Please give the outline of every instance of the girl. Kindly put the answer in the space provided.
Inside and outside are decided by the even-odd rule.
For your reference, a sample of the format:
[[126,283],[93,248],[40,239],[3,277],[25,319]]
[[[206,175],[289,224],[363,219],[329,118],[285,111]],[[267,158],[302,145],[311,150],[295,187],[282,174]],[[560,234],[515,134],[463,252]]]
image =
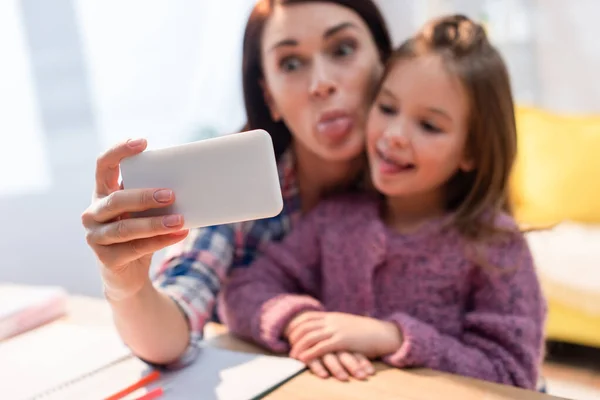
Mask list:
[[[216,298],[222,282],[231,270],[251,265],[262,243],[283,238],[309,210],[319,203],[324,193],[358,189],[356,184],[365,165],[364,142],[366,121],[372,97],[392,49],[386,25],[376,5],[371,0],[258,0],[250,16],[244,33],[242,73],[247,120],[246,129],[263,128],[271,134],[277,158],[284,201],[283,213],[273,218],[197,229],[182,232],[183,216],[173,215],[163,218],[129,218],[130,212],[169,206],[177,195],[167,188],[149,188],[141,190],[122,190],[118,183],[120,161],[145,150],[147,143],[142,139],[121,143],[98,158],[95,191],[92,203],[82,216],[89,244],[98,258],[106,297],[112,309],[119,333],[135,354],[149,362],[175,368],[193,360],[206,323],[215,315]],[[182,245],[173,248],[151,280],[148,274],[152,253],[178,242]]]
[[[500,55],[488,41],[482,27],[463,16],[450,16],[433,22],[395,51],[387,67],[367,124],[367,145],[372,181],[380,195],[338,195],[320,204],[282,243],[269,245],[252,268],[234,273],[223,294],[225,299],[224,318],[232,332],[255,341],[277,352],[290,352],[290,356],[311,364],[312,371],[325,378],[329,371],[342,380],[349,377],[337,360],[321,356],[341,351],[383,361],[395,367],[424,367],[527,388],[535,388],[542,351],[545,306],[526,242],[510,214],[507,195],[507,183],[516,152],[516,131],[509,77]],[[373,372],[368,366],[347,372],[363,377]]]

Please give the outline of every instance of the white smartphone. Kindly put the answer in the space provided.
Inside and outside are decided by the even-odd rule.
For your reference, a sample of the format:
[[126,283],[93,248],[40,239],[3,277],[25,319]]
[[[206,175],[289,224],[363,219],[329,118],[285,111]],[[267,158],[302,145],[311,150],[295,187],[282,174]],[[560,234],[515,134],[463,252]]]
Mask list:
[[280,213],[283,207],[283,202],[277,166],[271,136],[263,130],[246,131],[156,150],[148,150],[135,156],[123,160],[121,164],[121,173],[124,189],[145,188],[167,188],[173,190],[175,197],[175,203],[168,207],[150,210],[135,214],[136,217],[160,216],[170,214],[181,214],[184,218],[184,228],[195,228],[272,217]]

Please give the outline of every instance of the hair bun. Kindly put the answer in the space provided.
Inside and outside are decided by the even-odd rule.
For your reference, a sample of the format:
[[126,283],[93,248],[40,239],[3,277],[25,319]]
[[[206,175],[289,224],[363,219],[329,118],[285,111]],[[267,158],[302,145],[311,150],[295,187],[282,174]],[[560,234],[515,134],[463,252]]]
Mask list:
[[424,32],[425,36],[429,36],[428,41],[432,44],[434,48],[449,48],[455,51],[466,52],[486,41],[486,35],[484,29],[478,24],[474,22],[466,16],[458,14],[434,20],[428,28]]

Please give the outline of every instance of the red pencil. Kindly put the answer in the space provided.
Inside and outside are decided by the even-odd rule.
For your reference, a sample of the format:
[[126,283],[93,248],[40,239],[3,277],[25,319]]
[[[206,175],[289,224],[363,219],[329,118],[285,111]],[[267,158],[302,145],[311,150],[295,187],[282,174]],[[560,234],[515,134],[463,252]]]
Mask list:
[[162,387],[158,387],[154,389],[153,389],[145,394],[135,399],[136,400],[153,400],[159,397],[164,394],[164,390]]
[[143,377],[135,383],[111,396],[106,398],[105,400],[118,400],[137,390],[142,388],[148,385],[148,384],[157,380],[160,378],[160,372],[155,370],[149,374]]

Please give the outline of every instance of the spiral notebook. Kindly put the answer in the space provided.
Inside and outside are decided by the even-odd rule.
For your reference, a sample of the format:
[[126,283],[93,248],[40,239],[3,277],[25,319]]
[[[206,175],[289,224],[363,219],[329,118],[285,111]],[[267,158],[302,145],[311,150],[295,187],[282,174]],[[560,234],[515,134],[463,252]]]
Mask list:
[[0,391],[2,398],[14,400],[34,399],[83,379],[121,360],[131,357],[129,349],[124,345],[113,328],[106,327],[76,325],[65,321],[57,321],[50,324],[0,343]]
[[[137,399],[158,386],[166,389],[160,400],[200,399],[205,400],[251,400],[261,398],[306,369],[305,365],[298,361],[290,358],[234,351],[203,345],[194,363],[176,371],[163,371],[160,380],[126,396],[123,400]],[[53,400],[90,400],[106,398],[128,387],[150,373],[151,368],[134,356],[113,363],[47,391],[34,399]]]
[[[18,320],[25,323],[12,324],[11,332],[23,332],[0,343],[0,397],[14,400],[37,399],[83,400],[104,398],[125,388],[147,373],[150,367],[132,355],[122,341],[113,325],[106,325],[102,318],[98,318],[98,325],[89,320],[84,324],[78,324],[73,320],[60,319],[42,326],[37,325],[66,313],[66,295],[63,291],[50,288],[31,288],[15,287],[15,291],[0,306],[5,318],[15,320],[15,315],[30,314],[27,318]],[[272,390],[305,369],[304,364],[290,358],[226,350],[204,342],[194,363],[180,371],[165,372],[159,384],[169,386],[162,399],[167,400],[194,398],[221,400],[247,400],[259,397]]]
[[202,346],[197,359],[193,364],[181,370],[163,375],[163,380],[157,384],[165,388],[165,392],[161,399],[170,400],[200,399],[205,400],[251,400],[261,398],[307,368],[304,364],[292,358],[239,352],[208,346]]

